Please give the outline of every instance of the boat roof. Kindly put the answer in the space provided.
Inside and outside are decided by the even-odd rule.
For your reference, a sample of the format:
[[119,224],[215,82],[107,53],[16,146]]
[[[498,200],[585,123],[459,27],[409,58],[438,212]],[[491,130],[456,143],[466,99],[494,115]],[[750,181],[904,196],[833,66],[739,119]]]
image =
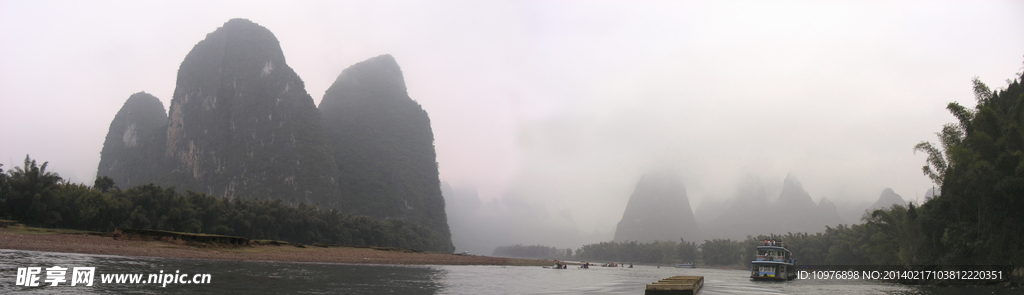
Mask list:
[[757,246],[757,249],[760,250],[782,250],[787,252],[791,252],[791,251],[781,246]]
[[788,265],[793,265],[792,263],[784,261],[751,261],[751,264],[755,264],[753,265],[760,264],[772,264],[779,265],[777,264]]

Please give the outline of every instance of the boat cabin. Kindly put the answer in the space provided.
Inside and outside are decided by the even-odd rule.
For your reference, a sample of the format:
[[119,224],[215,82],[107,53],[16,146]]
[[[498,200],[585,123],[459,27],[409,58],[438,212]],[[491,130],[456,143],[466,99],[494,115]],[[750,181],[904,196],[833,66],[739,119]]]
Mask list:
[[758,246],[757,249],[756,256],[754,261],[769,261],[778,262],[793,263],[792,253],[784,248],[780,247],[770,246]]

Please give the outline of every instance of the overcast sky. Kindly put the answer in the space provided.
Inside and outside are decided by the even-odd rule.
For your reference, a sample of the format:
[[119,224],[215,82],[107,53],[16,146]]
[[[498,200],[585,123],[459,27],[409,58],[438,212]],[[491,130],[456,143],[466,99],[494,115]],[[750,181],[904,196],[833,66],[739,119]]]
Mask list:
[[787,173],[795,174],[816,201],[824,195],[839,203],[873,202],[887,186],[911,201],[932,185],[920,170],[926,156],[912,153],[913,145],[923,140],[933,141],[942,124],[955,120],[943,107],[951,100],[974,106],[970,79],[976,75],[995,89],[1021,70],[1024,59],[1024,1],[859,1],[754,2],[523,1],[411,2],[193,1],[0,1],[0,162],[5,170],[19,165],[27,153],[76,182],[93,183],[105,134],[115,113],[132,93],[146,90],[169,106],[179,65],[194,45],[231,18],[247,18],[271,30],[279,40],[288,63],[299,75],[316,104],[342,69],[368,58],[390,52],[402,68],[410,94],[430,115],[442,178],[454,187],[477,189],[483,201],[512,199],[563,217],[583,231],[613,231],[636,182],[643,172],[666,167],[681,170],[694,209],[705,199],[729,197],[738,178],[746,174],[759,174],[775,198]]

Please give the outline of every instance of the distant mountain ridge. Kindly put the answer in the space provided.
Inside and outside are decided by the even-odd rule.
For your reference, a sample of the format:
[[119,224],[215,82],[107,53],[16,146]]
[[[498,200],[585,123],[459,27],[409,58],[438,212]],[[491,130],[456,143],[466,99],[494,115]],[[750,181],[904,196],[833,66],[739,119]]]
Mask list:
[[710,223],[703,226],[705,233],[739,232],[743,234],[729,238],[739,238],[748,234],[763,233],[771,230],[767,219],[772,219],[774,215],[766,212],[771,212],[774,208],[769,202],[764,186],[760,178],[754,175],[746,175],[738,182],[735,192],[725,206],[723,211]]
[[777,222],[783,226],[787,231],[802,232],[819,232],[824,231],[824,226],[835,226],[843,222],[839,215],[837,209],[833,203],[824,197],[816,204],[808,193],[794,175],[790,174],[785,179],[783,185],[783,189],[778,199],[774,204],[775,212],[782,213],[777,216]]
[[890,188],[886,188],[881,193],[878,200],[870,206],[869,206],[868,210],[871,211],[878,209],[888,208],[894,205],[899,205],[904,207],[908,206],[906,202],[901,196],[897,194]]
[[[834,203],[823,197],[817,204],[794,175],[790,174],[784,179],[782,190],[775,202],[769,202],[764,187],[759,177],[752,175],[745,176],[738,184],[736,191],[731,199],[712,221],[701,224],[704,233],[719,233],[719,235],[704,238],[723,238],[742,239],[749,235],[794,232],[823,232],[826,227],[846,223],[840,216]],[[724,236],[720,233],[730,233]]]
[[197,43],[181,63],[169,111],[165,111],[160,100],[144,92],[132,95],[112,121],[105,140],[97,175],[111,177],[117,185],[125,187],[151,183],[204,193],[226,198],[277,199],[290,203],[309,203],[336,209],[347,214],[371,216],[380,219],[397,219],[428,229],[432,244],[423,246],[428,250],[445,252],[453,250],[442,197],[429,118],[420,105],[408,97],[400,68],[390,54],[374,58],[344,70],[326,94],[319,109],[304,87],[304,83],[287,64],[277,38],[267,29],[246,19],[232,19]]
[[823,196],[820,200],[817,207],[818,207],[817,211],[819,215],[819,219],[818,220],[823,222],[829,226],[834,226],[840,224],[846,224],[846,222],[840,215],[838,211],[838,207],[830,200],[827,197]]
[[804,189],[803,185],[798,181],[794,175],[790,174],[783,180],[783,188],[778,198],[775,203],[776,210],[790,210],[807,212],[816,208],[817,204],[812,199],[808,192]]

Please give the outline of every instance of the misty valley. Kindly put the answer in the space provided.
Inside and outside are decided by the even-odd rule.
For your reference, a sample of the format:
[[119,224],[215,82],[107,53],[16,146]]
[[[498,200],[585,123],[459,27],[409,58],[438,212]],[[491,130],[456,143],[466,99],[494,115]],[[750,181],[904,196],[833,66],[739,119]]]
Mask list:
[[[26,155],[20,166],[0,167],[0,236],[3,243],[29,243],[30,235],[82,235],[107,241],[168,242],[167,248],[242,256],[250,248],[268,252],[304,253],[303,263],[318,263],[317,257],[339,252],[374,253],[338,264],[276,265],[288,258],[256,259],[175,260],[171,254],[157,260],[66,256],[10,246],[0,247],[1,267],[12,269],[31,263],[36,255],[50,264],[92,259],[105,266],[134,270],[155,265],[177,265],[218,273],[218,265],[237,266],[247,279],[214,291],[253,290],[264,276],[280,278],[277,268],[313,273],[333,282],[313,292],[331,293],[367,282],[366,294],[400,289],[416,294],[465,293],[499,285],[514,293],[542,293],[547,291],[507,277],[525,277],[551,285],[571,280],[570,294],[598,284],[608,293],[639,293],[623,291],[673,274],[677,266],[688,275],[708,275],[706,293],[817,293],[832,289],[798,289],[805,285],[752,285],[761,264],[780,262],[793,269],[810,265],[934,266],[997,265],[1013,269],[998,286],[1019,289],[1024,279],[1024,113],[1024,73],[1019,73],[1000,88],[992,89],[977,78],[973,79],[974,108],[953,101],[945,107],[957,121],[936,127],[937,143],[925,141],[905,149],[928,156],[920,172],[935,184],[922,196],[886,188],[869,196],[876,201],[859,203],[822,196],[816,200],[793,172],[779,182],[754,173],[737,173],[733,184],[713,189],[730,192],[722,198],[704,197],[693,207],[694,186],[706,193],[712,185],[687,177],[682,167],[613,172],[631,185],[624,206],[603,203],[622,215],[600,217],[615,226],[613,232],[581,230],[571,211],[513,198],[484,198],[473,187],[459,187],[442,180],[430,115],[410,94],[396,56],[381,54],[342,69],[317,106],[299,75],[288,64],[278,38],[268,29],[247,19],[231,19],[196,43],[181,62],[167,110],[159,98],[147,92],[131,93],[108,125],[93,183],[76,183],[54,171],[47,160]],[[941,280],[896,280],[904,284],[941,284]],[[913,292],[891,283],[880,292]],[[565,207],[586,211],[591,204],[571,204]],[[607,266],[587,275],[590,263]],[[435,265],[391,269],[396,264]],[[78,251],[84,255],[119,255]],[[231,238],[233,243],[207,242]]]

